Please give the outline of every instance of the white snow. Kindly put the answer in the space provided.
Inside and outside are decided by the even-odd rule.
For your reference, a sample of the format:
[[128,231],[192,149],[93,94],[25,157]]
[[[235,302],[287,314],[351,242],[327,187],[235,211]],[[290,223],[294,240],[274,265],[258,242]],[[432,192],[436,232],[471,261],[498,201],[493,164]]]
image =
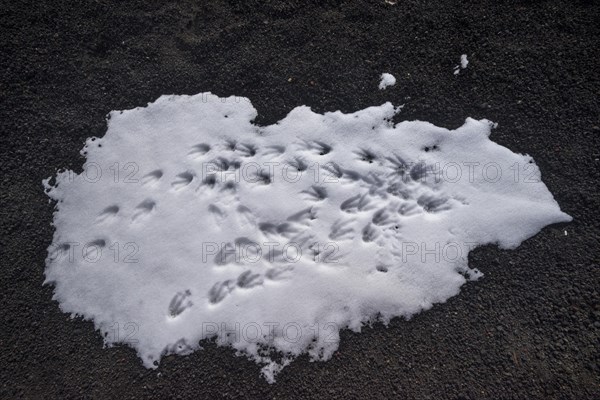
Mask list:
[[[264,365],[263,374],[271,383],[277,373],[297,356],[307,352],[314,360],[327,360],[338,347],[340,329],[359,330],[364,323],[396,317],[407,318],[459,293],[462,284],[483,274],[467,266],[469,249],[490,243],[512,249],[550,223],[572,220],[562,211],[540,179],[540,171],[529,156],[514,153],[490,140],[491,122],[468,119],[462,127],[452,131],[424,122],[390,122],[397,110],[389,103],[348,114],[337,112],[317,114],[302,105],[276,124],[260,127],[251,122],[258,114],[247,99],[221,98],[205,92],[194,96],[163,96],[144,108],[111,112],[105,137],[88,139],[82,152],[87,158],[82,172],[62,171],[44,182],[48,195],[57,202],[54,217],[55,234],[46,263],[46,283],[52,283],[62,311],[93,320],[107,344],[126,343],[136,349],[145,367],[154,368],[164,354],[187,354],[198,349],[201,339],[213,338]],[[284,358],[270,357],[275,352],[283,352]]]
[[457,75],[459,74],[461,68],[462,69],[466,69],[469,62],[466,54],[462,54],[460,58],[460,65],[455,66],[454,70],[454,74]]
[[391,74],[387,73],[383,73],[381,76],[381,80],[379,84],[379,89],[382,90],[386,89],[389,86],[394,86],[396,83],[396,78]]
[[469,62],[466,54],[462,54],[460,60],[462,70],[463,69],[467,68],[467,66]]

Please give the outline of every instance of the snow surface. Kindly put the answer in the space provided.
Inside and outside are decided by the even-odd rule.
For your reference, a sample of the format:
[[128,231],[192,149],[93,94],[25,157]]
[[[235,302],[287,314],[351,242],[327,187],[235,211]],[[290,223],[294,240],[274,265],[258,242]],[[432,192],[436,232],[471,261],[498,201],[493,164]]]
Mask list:
[[381,80],[379,84],[379,89],[382,90],[386,89],[389,86],[394,86],[396,83],[396,78],[391,74],[387,73],[383,73],[381,76]]
[[145,367],[156,367],[162,355],[187,354],[200,348],[199,340],[213,338],[262,364],[264,376],[272,383],[279,370],[305,351],[315,360],[327,360],[338,347],[340,329],[360,330],[363,324],[399,316],[407,318],[459,293],[461,285],[482,275],[467,266],[468,251],[478,245],[493,243],[503,248],[514,248],[548,224],[572,220],[560,208],[540,179],[540,171],[529,156],[516,154],[490,140],[491,122],[468,119],[462,127],[452,131],[424,122],[390,122],[398,109],[389,103],[348,114],[337,112],[317,114],[305,106],[297,107],[278,123],[262,127],[251,122],[258,114],[247,99],[202,93],[194,96],[163,96],[144,108],[111,112],[105,137],[88,139],[82,152],[87,158],[82,172],[62,171],[44,182],[48,196],[57,201],[54,217],[55,234],[46,263],[46,282],[55,285],[54,296],[63,311],[93,320],[107,344],[126,343],[136,349]]

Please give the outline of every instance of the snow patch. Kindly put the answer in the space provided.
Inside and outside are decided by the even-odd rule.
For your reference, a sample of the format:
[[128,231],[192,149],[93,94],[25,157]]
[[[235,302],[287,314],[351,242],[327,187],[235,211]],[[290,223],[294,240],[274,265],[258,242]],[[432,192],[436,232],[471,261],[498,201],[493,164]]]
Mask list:
[[548,224],[571,220],[559,207],[540,178],[540,172],[530,156],[517,154],[489,140],[492,123],[468,118],[463,126],[453,131],[424,122],[390,122],[397,110],[389,103],[348,114],[337,112],[318,114],[305,106],[297,107],[278,123],[264,127],[251,123],[258,114],[248,100],[204,93],[193,96],[163,96],[144,108],[111,112],[105,137],[88,139],[82,152],[87,157],[82,172],[64,171],[57,173],[54,184],[44,181],[48,196],[56,202],[54,238],[46,262],[46,283],[54,284],[54,296],[62,310],[94,321],[108,346],[123,342],[136,349],[145,367],[154,368],[164,354],[186,354],[201,349],[200,340],[212,338],[263,365],[263,374],[271,383],[279,371],[303,352],[315,360],[328,360],[338,347],[340,329],[359,330],[364,323],[396,317],[409,317],[459,293],[460,286],[483,275],[467,266],[470,249],[493,242],[503,248],[514,248]]
[[454,74],[457,75],[459,74],[461,68],[462,69],[466,69],[469,62],[466,54],[462,54],[460,58],[460,65],[456,65],[454,68]]
[[381,76],[381,80],[379,84],[379,89],[382,90],[386,89],[389,86],[394,86],[396,83],[396,78],[391,74],[387,73],[383,73]]
[[462,54],[464,55],[461,55],[460,64],[462,69],[466,69],[469,62],[466,54]]

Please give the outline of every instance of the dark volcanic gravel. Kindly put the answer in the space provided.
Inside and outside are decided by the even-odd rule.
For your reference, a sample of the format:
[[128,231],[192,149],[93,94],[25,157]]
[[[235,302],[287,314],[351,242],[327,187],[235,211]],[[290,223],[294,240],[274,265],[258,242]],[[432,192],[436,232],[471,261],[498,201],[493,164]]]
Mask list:
[[[383,1],[327,1],[322,6],[313,1],[81,1],[12,1],[0,5],[0,99],[2,187],[1,192],[1,266],[0,398],[135,398],[139,397],[226,398],[600,398],[600,272],[599,194],[600,159],[600,5],[593,1],[479,1],[475,4],[405,0],[391,6]],[[296,105],[308,104],[316,111],[352,111],[388,101],[405,105],[399,119],[418,119],[455,129],[468,117],[487,118],[499,123],[492,139],[512,150],[533,155],[541,169],[544,181],[563,209],[575,218],[571,224],[548,227],[514,251],[501,251],[491,245],[471,253],[470,264],[486,273],[482,280],[465,285],[461,294],[408,321],[396,320],[387,328],[378,324],[358,334],[344,331],[340,348],[328,363],[311,363],[304,356],[285,369],[272,386],[259,377],[259,366],[227,350],[210,345],[189,357],[166,357],[158,370],[144,370],[134,351],[126,347],[105,349],[92,324],[61,313],[49,286],[42,286],[46,249],[52,239],[52,208],[40,183],[64,166],[80,172],[83,158],[78,154],[87,136],[103,136],[108,111],[142,106],[163,94],[193,94],[204,91],[250,97],[264,124],[277,121]],[[384,91],[376,89],[381,72],[390,72],[398,78],[397,85]],[[469,67],[455,77],[453,70],[463,52],[469,55]]]

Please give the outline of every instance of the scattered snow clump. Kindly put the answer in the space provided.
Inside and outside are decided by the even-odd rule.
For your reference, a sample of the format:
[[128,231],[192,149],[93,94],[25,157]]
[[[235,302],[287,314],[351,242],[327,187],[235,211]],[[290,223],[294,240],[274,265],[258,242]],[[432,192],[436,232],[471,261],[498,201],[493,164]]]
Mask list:
[[461,68],[463,69],[467,68],[467,66],[469,62],[466,54],[462,54],[464,55],[461,55],[460,64],[461,62]]
[[455,66],[454,69],[454,74],[457,75],[459,74],[460,69],[466,69],[469,62],[466,54],[462,54],[460,60],[460,65]]
[[379,84],[379,89],[381,90],[385,89],[389,86],[394,86],[396,83],[396,78],[391,74],[387,73],[383,73],[381,76],[381,80]]

